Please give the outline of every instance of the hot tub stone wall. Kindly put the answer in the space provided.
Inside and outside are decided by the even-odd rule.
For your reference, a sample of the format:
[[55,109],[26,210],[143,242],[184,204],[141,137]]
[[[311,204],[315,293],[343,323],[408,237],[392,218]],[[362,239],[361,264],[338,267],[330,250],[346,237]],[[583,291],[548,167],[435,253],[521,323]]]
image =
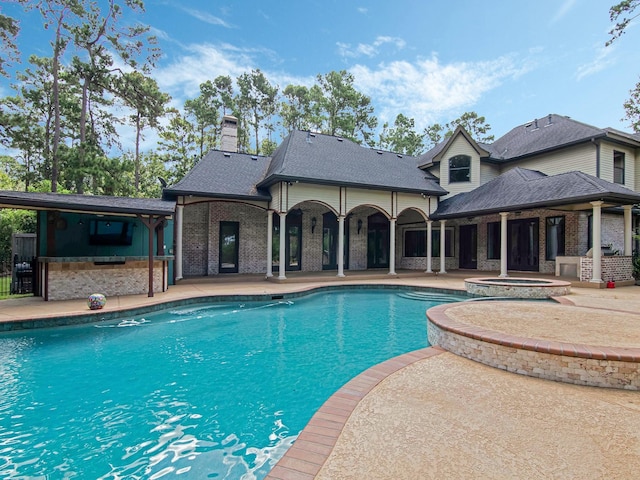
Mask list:
[[[471,278],[469,281],[465,280],[465,288],[469,294],[484,297],[504,297],[534,299],[541,299],[566,295],[570,294],[570,284],[567,282],[555,282],[548,285],[541,284],[537,285],[517,284],[497,284],[475,283]],[[554,283],[562,283],[562,285],[558,285]]]
[[434,346],[438,346],[454,354],[507,371],[529,376],[573,384],[633,390],[640,390],[640,364],[633,362],[594,359],[552,354],[498,344],[472,338],[442,329],[429,320],[427,326],[429,343]]

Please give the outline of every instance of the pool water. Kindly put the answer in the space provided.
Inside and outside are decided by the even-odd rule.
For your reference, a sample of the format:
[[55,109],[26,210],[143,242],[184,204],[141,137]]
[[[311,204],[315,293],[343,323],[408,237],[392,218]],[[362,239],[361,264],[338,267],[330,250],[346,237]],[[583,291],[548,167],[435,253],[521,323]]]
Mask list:
[[419,294],[407,295],[395,290],[353,290],[318,293],[292,300],[191,306],[99,324],[3,334],[0,338],[0,478],[90,478],[119,479],[192,478],[241,479],[263,478],[288,448],[316,410],[338,388],[366,368],[400,354],[427,346],[425,310],[448,299]]

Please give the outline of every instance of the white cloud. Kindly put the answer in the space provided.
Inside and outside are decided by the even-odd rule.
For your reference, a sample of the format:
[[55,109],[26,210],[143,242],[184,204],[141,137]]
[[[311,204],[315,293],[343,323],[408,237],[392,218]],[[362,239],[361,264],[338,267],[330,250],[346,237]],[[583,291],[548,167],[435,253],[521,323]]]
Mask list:
[[178,58],[172,63],[157,69],[153,74],[162,90],[167,91],[174,97],[181,99],[195,97],[198,93],[200,84],[207,80],[212,80],[220,75],[229,75],[233,79],[243,73],[251,70],[255,64],[252,55],[257,51],[245,50],[226,44],[217,45],[209,44],[193,44],[185,47],[186,54]]
[[233,28],[232,26],[222,19],[213,15],[209,13],[194,9],[183,7],[179,7],[184,11],[193,17],[208,24],[222,26],[228,28]]
[[415,119],[417,127],[421,128],[430,124],[447,114],[453,113],[472,106],[479,101],[484,94],[500,85],[508,78],[516,78],[532,68],[524,64],[518,65],[514,56],[505,56],[492,60],[480,62],[463,62],[442,64],[435,55],[428,59],[420,59],[414,62],[402,61],[381,64],[373,68],[358,64],[349,70],[354,74],[356,87],[364,93],[372,97],[377,105],[376,113],[381,121],[392,120],[400,112]]
[[551,20],[550,23],[553,24],[559,21],[572,9],[576,2],[576,0],[564,0],[564,1]]
[[354,47],[350,44],[337,41],[338,51],[341,56],[347,58],[356,58],[362,56],[372,57],[378,54],[381,46],[388,44],[395,46],[398,50],[402,49],[406,46],[406,42],[402,39],[398,37],[383,36],[379,36],[370,44],[366,44],[360,43]]
[[578,66],[576,73],[576,79],[579,81],[584,78],[602,71],[611,66],[615,63],[613,58],[611,56],[615,49],[615,48],[611,46],[607,47],[603,46],[597,46],[595,53],[595,57],[591,62]]
[[368,8],[364,7],[359,7],[358,6],[357,11],[362,14],[367,14],[368,12]]

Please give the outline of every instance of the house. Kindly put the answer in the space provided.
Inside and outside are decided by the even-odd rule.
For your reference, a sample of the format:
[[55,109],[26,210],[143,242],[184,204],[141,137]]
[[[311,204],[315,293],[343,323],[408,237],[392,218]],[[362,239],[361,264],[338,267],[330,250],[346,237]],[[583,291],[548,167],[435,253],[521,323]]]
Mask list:
[[490,270],[507,277],[508,272],[568,273],[583,281],[599,284],[604,280],[631,281],[632,231],[639,226],[632,206],[640,202],[640,136],[614,130],[597,128],[554,114],[516,127],[490,145],[476,142],[460,127],[452,136],[419,158],[363,147],[339,137],[294,130],[270,157],[237,153],[236,118],[224,117],[223,150],[209,152],[182,180],[164,190],[164,199],[176,201],[175,278],[233,273],[260,273],[283,280],[288,271],[334,270],[339,277],[351,270],[381,269],[393,275],[397,268],[434,272],[435,259],[442,274],[451,269]]

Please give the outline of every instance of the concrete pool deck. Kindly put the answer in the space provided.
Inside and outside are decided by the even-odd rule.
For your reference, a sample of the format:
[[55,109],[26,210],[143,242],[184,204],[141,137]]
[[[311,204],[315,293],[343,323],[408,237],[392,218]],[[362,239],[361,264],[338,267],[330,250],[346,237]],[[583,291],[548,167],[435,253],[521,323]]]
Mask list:
[[[342,388],[318,411],[293,446],[267,477],[273,479],[301,479],[525,478],[636,478],[640,467],[640,392],[571,385],[513,374],[454,355],[439,348],[427,348],[385,362],[364,372]],[[105,311],[116,311],[197,296],[248,294],[279,294],[328,285],[324,279],[301,279],[296,283],[278,284],[244,277],[232,282],[184,282],[150,299],[143,295],[109,298]],[[640,286],[598,290],[572,287],[572,293],[564,298],[579,307],[564,306],[553,333],[570,342],[578,324],[580,339],[590,341],[589,329],[578,320],[585,310],[599,311],[606,322],[606,309],[633,315],[640,313]],[[88,311],[85,300],[46,302],[36,298],[0,301],[0,321],[84,314]],[[448,275],[374,278],[347,278],[334,284],[390,284],[462,290],[468,273],[456,272]],[[636,334],[608,331],[609,341],[618,341],[629,347],[638,347]],[[508,314],[516,316],[517,302]],[[521,333],[531,326],[523,321]]]

